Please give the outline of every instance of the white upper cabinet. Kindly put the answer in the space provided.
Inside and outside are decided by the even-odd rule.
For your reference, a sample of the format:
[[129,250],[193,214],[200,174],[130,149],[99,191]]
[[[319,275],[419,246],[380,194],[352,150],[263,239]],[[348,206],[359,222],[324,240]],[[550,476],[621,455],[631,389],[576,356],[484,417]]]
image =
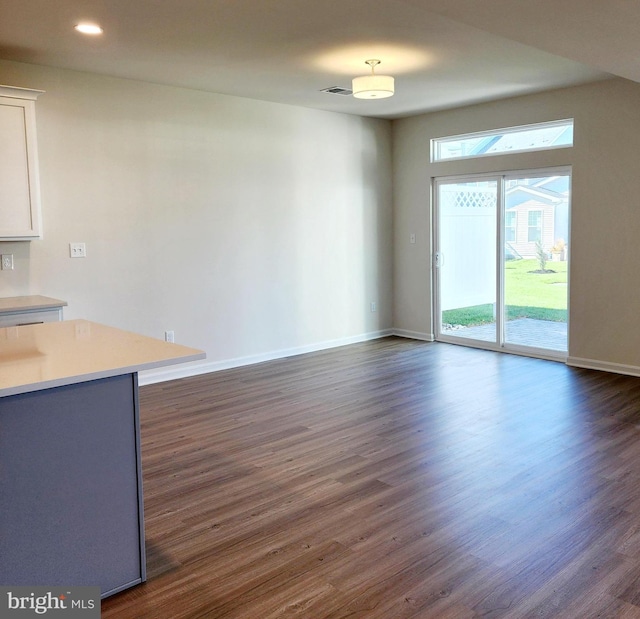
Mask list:
[[36,99],[43,91],[12,87],[0,86],[0,241],[30,240],[41,238],[41,221],[35,110]]

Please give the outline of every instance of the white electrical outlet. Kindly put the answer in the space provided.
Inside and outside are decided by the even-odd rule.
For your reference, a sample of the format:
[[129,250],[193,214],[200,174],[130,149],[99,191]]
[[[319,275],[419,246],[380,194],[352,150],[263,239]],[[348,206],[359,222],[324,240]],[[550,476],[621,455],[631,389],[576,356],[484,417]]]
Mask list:
[[71,242],[69,244],[70,258],[86,258],[86,246],[84,242]]
[[79,321],[75,326],[75,335],[76,339],[83,340],[91,340],[91,327],[89,322],[83,321]]
[[13,254],[3,254],[1,257],[1,269],[4,270],[13,270],[14,268],[14,261]]
[[167,330],[169,331],[165,331],[165,341],[170,343],[174,343],[175,341],[175,334],[173,330]]
[[377,306],[376,302],[371,301],[370,308],[371,312],[376,312],[377,310]]

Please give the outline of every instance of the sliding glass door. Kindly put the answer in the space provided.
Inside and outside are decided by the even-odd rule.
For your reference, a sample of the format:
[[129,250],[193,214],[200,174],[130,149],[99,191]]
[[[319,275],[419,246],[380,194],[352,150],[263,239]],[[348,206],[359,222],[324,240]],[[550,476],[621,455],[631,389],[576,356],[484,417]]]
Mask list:
[[[443,181],[437,183],[438,196],[437,203],[439,241],[435,259],[439,281],[439,292],[440,328],[441,334],[457,338],[471,339],[494,343],[498,342],[497,323],[498,290],[496,280],[497,241],[498,183],[496,179],[473,181]],[[474,325],[476,329],[468,329],[468,325]]]
[[570,176],[567,169],[543,174],[534,172],[498,176],[435,180],[435,247],[434,262],[436,337],[440,340],[555,358],[566,357],[567,346]]

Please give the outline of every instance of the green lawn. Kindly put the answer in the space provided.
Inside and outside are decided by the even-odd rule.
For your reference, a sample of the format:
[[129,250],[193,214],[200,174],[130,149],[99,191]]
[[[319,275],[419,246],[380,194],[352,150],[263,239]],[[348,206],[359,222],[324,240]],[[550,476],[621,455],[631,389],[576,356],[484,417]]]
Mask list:
[[[505,266],[505,296],[508,320],[524,317],[561,322],[567,322],[567,262],[547,262],[546,268],[557,272],[541,274],[529,272],[538,269],[537,259],[508,261]],[[442,323],[467,326],[494,322],[493,305],[487,304],[444,311],[442,315]]]

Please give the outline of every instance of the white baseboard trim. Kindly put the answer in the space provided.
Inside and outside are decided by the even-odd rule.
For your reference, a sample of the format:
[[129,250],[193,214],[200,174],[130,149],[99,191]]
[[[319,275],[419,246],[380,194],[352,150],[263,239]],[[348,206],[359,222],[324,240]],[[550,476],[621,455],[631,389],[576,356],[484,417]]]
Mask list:
[[399,329],[394,329],[392,333],[396,336],[405,338],[418,340],[430,342],[434,342],[435,338],[434,334],[430,334],[412,331]]
[[[399,329],[386,329],[378,331],[366,333],[350,337],[320,342],[313,344],[254,355],[213,362],[193,363],[150,370],[140,372],[138,379],[141,386],[204,374],[299,355],[382,338],[390,336],[395,336],[429,342],[434,342],[436,337],[432,334]],[[574,357],[569,357],[565,360],[567,365],[586,369],[590,369],[640,377],[640,367],[636,366]]]
[[594,360],[574,357],[568,357],[566,361],[567,365],[573,366],[581,368],[598,370],[603,371],[627,375],[640,377],[640,367],[636,366]]
[[371,332],[350,337],[316,343],[314,344],[232,359],[212,362],[195,363],[143,371],[139,373],[138,381],[141,386],[204,374],[283,358],[372,340],[390,336],[395,334],[393,329],[380,330],[382,331]]

